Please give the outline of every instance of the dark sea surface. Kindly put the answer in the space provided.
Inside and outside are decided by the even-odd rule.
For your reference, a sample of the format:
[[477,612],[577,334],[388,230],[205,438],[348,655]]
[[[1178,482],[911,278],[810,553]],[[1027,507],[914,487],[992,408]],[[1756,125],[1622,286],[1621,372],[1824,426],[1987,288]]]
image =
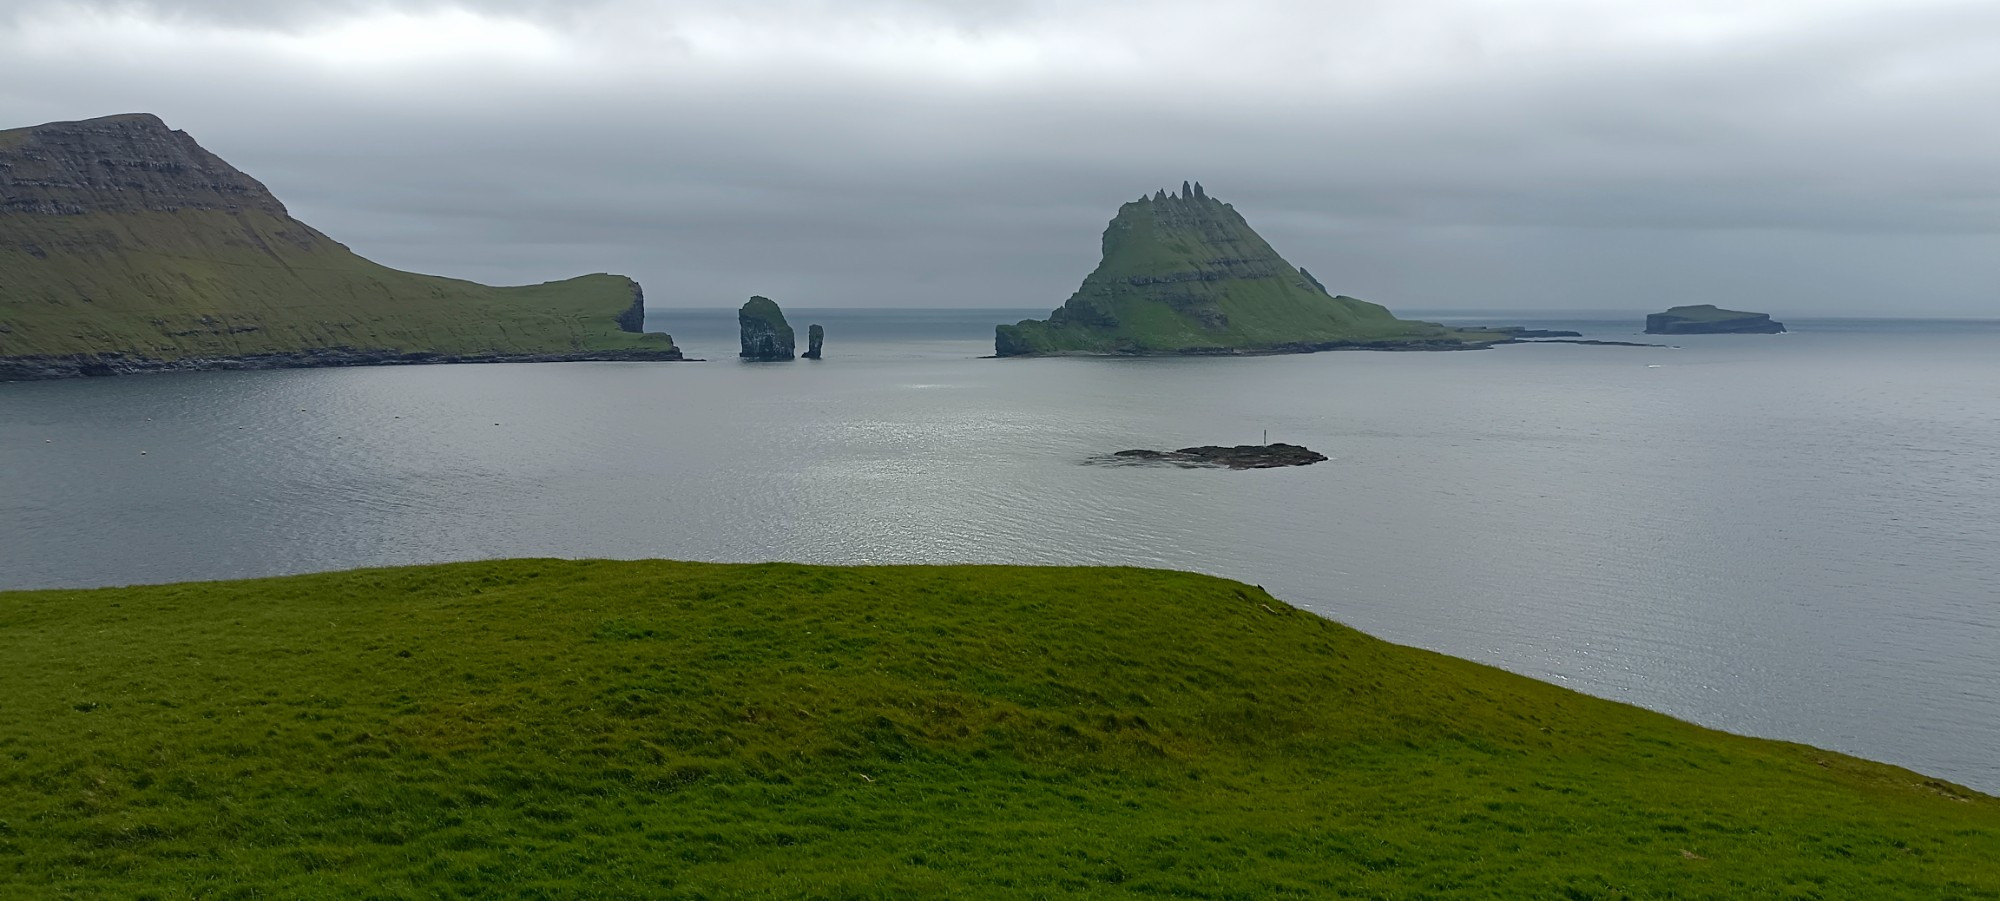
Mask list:
[[[827,326],[825,362],[738,363],[732,312],[656,310],[652,322],[709,363],[483,365],[167,375],[0,385],[0,588],[115,585],[523,555],[874,563],[982,562],[1144,565],[1205,571],[1260,584],[1281,597],[1390,640],[1467,657],[1729,730],[1824,745],[2000,792],[2000,322],[1786,319],[1791,335],[1650,338],[1635,334],[1641,317],[1431,313],[1430,318],[1580,329],[1599,339],[1669,342],[1677,347],[1514,346],[1468,353],[1345,353],[1247,358],[990,360],[992,324],[1046,311],[792,311],[795,327]],[[1307,468],[1244,472],[1083,465],[1091,455],[1128,448],[1259,442],[1265,432],[1334,458]]]

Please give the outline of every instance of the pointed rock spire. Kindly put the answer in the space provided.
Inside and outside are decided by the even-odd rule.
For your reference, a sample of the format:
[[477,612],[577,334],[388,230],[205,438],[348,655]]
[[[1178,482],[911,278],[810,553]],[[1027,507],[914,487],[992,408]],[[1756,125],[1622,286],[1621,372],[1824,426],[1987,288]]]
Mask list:
[[1184,200],[1189,200],[1193,199],[1193,190],[1189,182],[1184,180],[1181,190],[1180,198]]
[[1164,189],[1158,189],[1152,200],[1156,202],[1163,202],[1167,199],[1167,195]]
[[1193,194],[1196,199],[1206,200],[1207,197],[1201,184],[1197,181],[1193,187]]

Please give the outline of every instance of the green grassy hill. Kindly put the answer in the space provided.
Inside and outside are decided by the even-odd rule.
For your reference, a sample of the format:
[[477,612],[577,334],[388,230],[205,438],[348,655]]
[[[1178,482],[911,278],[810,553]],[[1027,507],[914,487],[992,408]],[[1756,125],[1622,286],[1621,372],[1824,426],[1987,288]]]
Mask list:
[[1732,736],[1436,654],[1386,644],[1225,580],[1163,571],[986,567],[869,568],[519,560],[152,588],[0,593],[0,898],[435,898],[948,898],[1123,897],[1244,898],[2000,898],[2000,802],[1936,779],[1803,746]]
[[1180,195],[1161,193],[1123,205],[1104,233],[1102,259],[1077,292],[1047,320],[998,326],[995,352],[1000,356],[1076,353],[1117,354],[1291,352],[1355,347],[1444,349],[1483,346],[1505,339],[1504,335],[1453,329],[1431,323],[1397,319],[1386,307],[1345,296],[1334,296],[1307,273],[1290,265],[1229,205],[1185,184]]
[[439,354],[471,357],[636,352],[674,356],[673,340],[664,334],[642,334],[643,305],[638,285],[626,277],[601,274],[533,286],[502,288],[394,270],[369,261],[296,219],[260,184],[149,115],[130,115],[0,132],[0,357],[119,362],[119,369],[273,355]]

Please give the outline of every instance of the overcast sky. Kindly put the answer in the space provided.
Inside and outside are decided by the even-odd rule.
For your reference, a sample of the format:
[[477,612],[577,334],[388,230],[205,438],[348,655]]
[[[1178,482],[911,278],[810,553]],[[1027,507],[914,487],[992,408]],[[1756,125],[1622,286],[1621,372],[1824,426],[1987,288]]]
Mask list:
[[1095,264],[1100,233],[1119,203],[1190,178],[1231,203],[1286,256],[1334,289],[1405,309],[1648,309],[1703,300],[1783,314],[2000,316],[2000,3],[1916,0],[1153,0],[323,0],[0,0],[0,127],[138,111],[154,112],[270,186],[296,215],[371,258],[403,268],[511,284],[608,269],[641,279],[653,308],[733,306],[754,292],[797,306],[1055,307]]

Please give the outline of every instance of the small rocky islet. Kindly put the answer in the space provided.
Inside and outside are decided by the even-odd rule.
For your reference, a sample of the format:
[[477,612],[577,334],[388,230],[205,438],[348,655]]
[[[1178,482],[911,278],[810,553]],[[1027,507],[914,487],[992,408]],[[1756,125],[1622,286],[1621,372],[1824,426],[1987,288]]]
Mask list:
[[1239,470],[1304,466],[1326,461],[1328,457],[1305,447],[1281,442],[1259,445],[1219,446],[1214,445],[1187,447],[1172,451],[1137,449],[1119,451],[1094,459],[1095,463],[1121,465],[1154,465],[1184,468],[1223,468]]

